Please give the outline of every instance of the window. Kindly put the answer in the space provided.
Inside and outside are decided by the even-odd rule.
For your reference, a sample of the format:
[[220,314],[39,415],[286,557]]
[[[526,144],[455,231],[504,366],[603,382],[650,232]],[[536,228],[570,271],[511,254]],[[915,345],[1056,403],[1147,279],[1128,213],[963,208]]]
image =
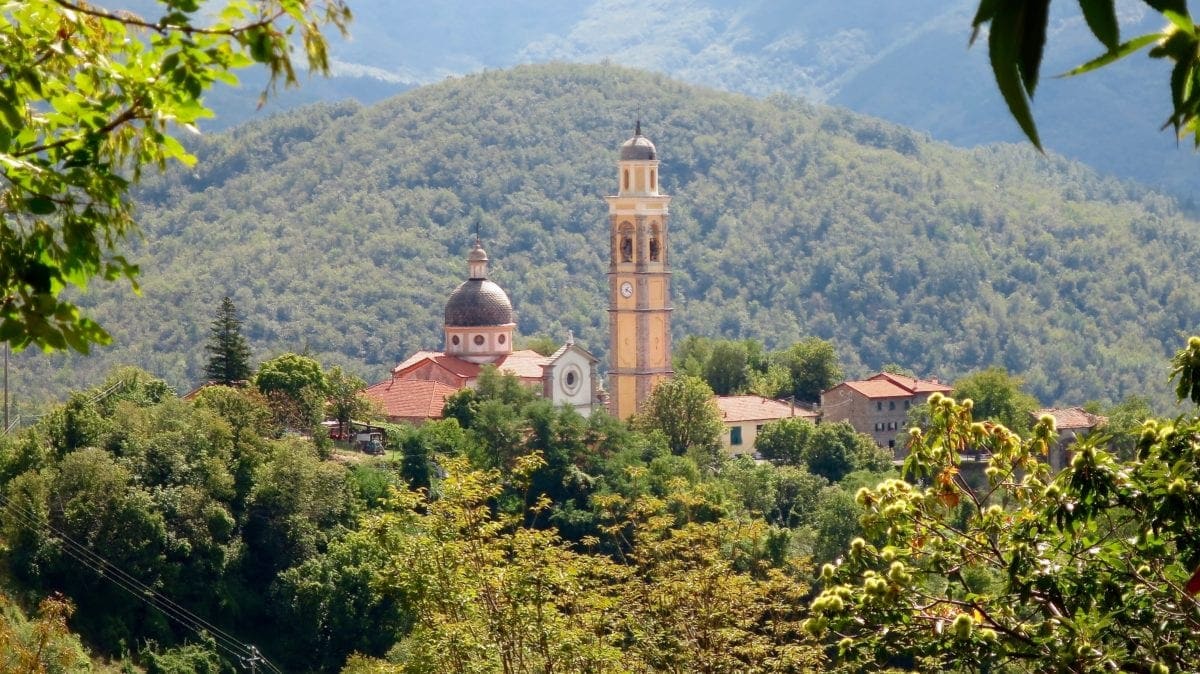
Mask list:
[[892,449],[896,448],[895,447],[895,440],[889,440],[888,443],[888,447]]
[[889,401],[889,410],[895,410],[895,401],[893,400],[894,401]]
[[627,222],[621,225],[619,234],[620,240],[620,256],[621,262],[633,262],[633,226]]
[[576,376],[574,371],[567,371],[565,378],[565,382],[568,387],[574,386],[576,381]]
[[649,258],[651,262],[655,262],[659,261],[660,257],[659,232],[657,223],[651,226],[649,245]]
[[624,172],[624,189],[629,191],[630,187],[630,174],[627,168]]
[[657,189],[656,184],[656,171],[652,169],[650,173],[650,186],[651,190]]
[[905,399],[904,404],[904,409],[907,410],[910,408],[911,401]]
[[458,335],[454,335],[451,339],[451,343],[457,347],[460,343],[460,338]]
[[497,339],[499,344],[504,344],[506,339],[505,335],[501,334],[502,335],[499,335]]
[[883,407],[883,405],[882,401],[878,401],[877,404],[877,411],[882,411]]
[[763,428],[763,424],[760,424],[756,425],[756,434],[761,432]]
[[473,340],[475,345],[480,346],[484,345],[485,339],[483,335],[476,335]]
[[730,444],[734,446],[738,446],[742,444],[742,430],[740,426],[736,426],[730,429]]

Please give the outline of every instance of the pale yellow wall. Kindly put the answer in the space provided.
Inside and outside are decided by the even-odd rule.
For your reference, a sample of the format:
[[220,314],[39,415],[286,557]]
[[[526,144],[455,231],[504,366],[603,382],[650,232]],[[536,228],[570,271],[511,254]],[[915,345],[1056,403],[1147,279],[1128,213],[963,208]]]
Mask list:
[[660,315],[652,315],[649,320],[649,332],[651,336],[648,352],[648,365],[651,367],[666,367],[670,355],[665,353],[665,345],[663,337],[665,334],[665,319]]
[[650,277],[648,284],[648,289],[650,304],[652,308],[665,307],[665,281],[660,277]]
[[635,399],[635,378],[632,376],[613,375],[613,392],[618,405],[615,411],[617,417],[621,419],[627,419],[634,414],[636,402]]
[[616,330],[618,351],[615,362],[616,368],[636,368],[636,317],[632,314],[614,314],[612,318],[617,324]]

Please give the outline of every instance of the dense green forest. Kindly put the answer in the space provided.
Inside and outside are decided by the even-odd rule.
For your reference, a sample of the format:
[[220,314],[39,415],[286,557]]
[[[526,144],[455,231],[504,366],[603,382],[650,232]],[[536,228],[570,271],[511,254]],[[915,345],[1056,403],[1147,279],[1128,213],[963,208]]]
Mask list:
[[[611,672],[1012,671],[1190,671],[1198,656],[1200,557],[1192,545],[1200,502],[1200,418],[1150,419],[1120,438],[1093,434],[1074,444],[1068,468],[1054,476],[1043,458],[1058,439],[1049,415],[1018,436],[1000,424],[974,422],[972,401],[931,396],[926,419],[909,429],[908,456],[898,474],[889,454],[845,424],[786,419],[766,425],[757,442],[770,462],[727,457],[719,444],[723,426],[708,385],[689,375],[662,382],[629,425],[598,412],[588,418],[544,400],[513,377],[485,368],[477,386],[449,398],[443,419],[416,427],[387,425],[386,456],[374,458],[292,431],[323,417],[291,413],[317,393],[334,413],[334,373],[308,358],[288,353],[260,368],[246,388],[208,387],[192,401],[178,400],[165,383],[131,367],[113,371],[100,388],[77,391],[34,426],[0,440],[0,669],[27,672],[192,672],[275,671],[362,674],[584,671]],[[1200,403],[1200,337],[1193,337],[1173,361],[1178,396]]]
[[[192,402],[177,399],[165,383],[131,367],[115,370],[99,388],[78,391],[30,429],[0,437],[0,643],[9,654],[38,651],[39,638],[16,610],[42,605],[40,627],[52,636],[41,661],[88,651],[93,659],[155,672],[233,672],[251,644],[283,671],[339,671],[353,652],[402,664],[405,671],[494,671],[514,653],[529,660],[511,671],[546,671],[531,663],[556,661],[568,671],[663,671],[663,666],[741,670],[745,665],[799,672],[821,661],[820,650],[800,630],[815,561],[831,560],[859,531],[854,490],[890,474],[890,458],[844,424],[827,424],[821,434],[799,419],[801,439],[780,441],[795,454],[772,466],[725,458],[717,440],[721,425],[709,390],[698,379],[680,378],[673,383],[697,391],[710,433],[693,432],[674,452],[660,416],[649,415],[630,426],[599,413],[588,419],[540,399],[513,379],[486,370],[478,389],[458,393],[447,403],[447,419],[418,427],[388,426],[388,455],[377,459],[298,437],[272,386],[282,358],[270,372],[262,368],[249,388],[208,387]],[[20,671],[79,671],[69,667]],[[64,624],[64,605],[75,609]],[[770,618],[772,629],[754,627]]]
[[13,362],[13,392],[19,406],[99,381],[115,363],[135,363],[183,391],[201,378],[205,329],[220,296],[234,298],[257,359],[302,349],[374,381],[415,349],[440,346],[441,305],[466,272],[463,259],[478,222],[498,281],[514,300],[520,334],[563,338],[570,329],[598,356],[605,356],[606,219],[603,195],[614,191],[616,150],[638,116],[661,152],[663,188],[673,196],[670,238],[674,275],[674,334],[760,338],[768,348],[781,348],[806,335],[831,340],[849,377],[895,362],[921,376],[951,378],[995,363],[1020,376],[1043,403],[1116,402],[1130,393],[1148,394],[1161,408],[1169,399],[1159,365],[1200,314],[1194,223],[1170,199],[1016,145],[962,151],[883,122],[782,97],[760,100],[705,89],[618,67],[549,65],[479,74],[415,90],[372,106],[320,105],[194,141],[199,164],[144,183],[139,193],[144,236],[134,253],[143,270],[141,298],[125,287],[101,287],[80,300],[114,335],[115,344],[87,357],[22,353]]

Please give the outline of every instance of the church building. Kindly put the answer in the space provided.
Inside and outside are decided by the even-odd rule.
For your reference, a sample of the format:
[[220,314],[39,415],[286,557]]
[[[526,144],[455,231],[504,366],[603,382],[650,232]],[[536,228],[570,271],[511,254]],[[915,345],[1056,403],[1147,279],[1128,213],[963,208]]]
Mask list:
[[365,389],[363,394],[379,403],[389,421],[419,422],[442,417],[445,399],[462,388],[474,385],[483,367],[493,364],[500,372],[513,374],[524,384],[536,388],[542,396],[557,404],[570,405],[586,417],[601,403],[597,359],[575,343],[573,337],[551,355],[546,356],[531,350],[513,350],[513,340],[515,324],[511,302],[503,289],[487,278],[488,257],[478,238],[468,256],[468,278],[449,295],[444,312],[444,351],[418,351],[394,368],[390,377]]
[[[394,367],[390,377],[365,389],[363,394],[379,403],[390,421],[418,422],[441,417],[445,399],[463,387],[474,386],[483,367],[492,365],[502,372],[512,374],[556,404],[568,404],[585,416],[604,404],[604,395],[597,369],[598,360],[571,338],[549,357],[530,350],[513,350],[515,323],[511,301],[503,289],[487,278],[488,257],[477,237],[467,259],[468,278],[449,295],[444,311],[444,343],[442,351],[419,351]],[[610,358],[608,412],[624,420],[636,413],[660,379],[671,377],[670,306],[670,275],[667,228],[669,196],[659,192],[659,162],[654,144],[643,135],[638,121],[634,136],[620,146],[617,195],[608,197],[610,245],[609,286]]]

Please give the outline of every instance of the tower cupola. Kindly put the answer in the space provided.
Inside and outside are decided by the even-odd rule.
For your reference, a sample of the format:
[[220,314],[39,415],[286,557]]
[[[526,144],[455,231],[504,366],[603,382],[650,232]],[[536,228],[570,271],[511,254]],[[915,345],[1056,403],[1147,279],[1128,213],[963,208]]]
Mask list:
[[619,194],[658,195],[659,191],[658,180],[658,170],[659,162],[656,148],[653,142],[641,133],[640,120],[636,122],[634,136],[622,143],[619,154]]
[[620,152],[620,159],[623,161],[648,161],[657,159],[657,154],[655,146],[649,139],[642,135],[640,127],[640,118],[635,125],[635,134],[621,145]]

